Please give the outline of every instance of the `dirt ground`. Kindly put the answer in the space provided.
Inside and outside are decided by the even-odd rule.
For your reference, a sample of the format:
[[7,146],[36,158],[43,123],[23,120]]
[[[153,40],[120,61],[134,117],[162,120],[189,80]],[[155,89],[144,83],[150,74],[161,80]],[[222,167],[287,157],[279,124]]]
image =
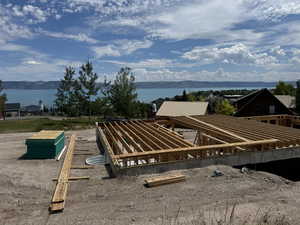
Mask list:
[[[235,214],[240,218],[254,217],[259,212],[267,211],[277,215],[286,215],[291,224],[300,224],[300,183],[292,182],[278,176],[263,172],[253,172],[246,174],[241,173],[240,170],[221,165],[181,171],[187,176],[187,181],[153,188],[144,188],[143,180],[151,175],[144,175],[136,177],[126,177],[107,179],[106,169],[102,166],[87,170],[72,170],[71,176],[91,176],[90,180],[75,181],[71,183],[68,193],[65,209],[62,213],[49,215],[48,210],[55,184],[52,180],[58,175],[62,161],[48,160],[25,160],[20,157],[26,152],[24,141],[33,133],[19,133],[17,134],[0,134],[0,225],[9,224],[47,225],[112,224],[118,225],[135,224],[164,224],[170,218],[177,218],[188,223],[201,213],[209,217],[216,217],[230,207],[236,204]],[[88,150],[96,155],[98,151],[95,141],[94,129],[93,130],[76,131],[78,138],[76,145],[76,150]],[[87,156],[75,155],[73,165],[82,165]],[[211,176],[216,168],[222,171],[225,176],[215,177]]]

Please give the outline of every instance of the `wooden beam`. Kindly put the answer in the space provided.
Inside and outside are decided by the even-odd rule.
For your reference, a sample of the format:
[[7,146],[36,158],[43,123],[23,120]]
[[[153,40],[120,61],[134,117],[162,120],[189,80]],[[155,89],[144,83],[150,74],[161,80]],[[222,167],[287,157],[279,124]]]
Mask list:
[[126,137],[126,141],[127,139],[130,143],[137,151],[142,152],[144,151],[142,147],[138,144],[137,143],[133,138],[134,137],[132,137],[116,122],[113,123],[116,128],[122,133],[122,135]]
[[151,137],[152,136],[147,135],[147,133],[146,133],[142,130],[141,130],[139,126],[135,126],[129,122],[127,122],[126,125],[127,126],[131,129],[136,133],[140,135],[147,144],[153,147],[153,150],[157,150],[164,149],[164,148],[157,144]]
[[[116,151],[113,153],[118,154],[122,154],[123,152],[121,148],[119,146],[117,141],[109,129],[105,123],[103,125],[105,129],[105,130],[107,133],[107,135],[111,141],[112,146],[113,146]],[[101,129],[100,127],[99,129]]]
[[161,129],[169,133],[177,136],[182,139],[184,138],[183,135],[182,135],[177,132],[167,128],[157,123],[153,123],[152,126],[154,126],[158,128],[159,129]]
[[140,136],[135,133],[133,129],[130,129],[129,125],[128,127],[126,122],[126,124],[121,122],[119,123],[120,127],[121,127],[128,133],[133,137],[142,145],[143,149],[143,150],[148,151],[154,150],[153,149],[153,147],[151,146],[143,140],[144,139],[140,137]]
[[169,140],[183,146],[193,146],[193,144],[188,141],[185,140],[179,136],[174,134],[175,133],[177,133],[173,131],[171,132],[166,131],[167,129],[165,128],[166,130],[162,130],[154,126],[154,124],[142,123],[145,125],[153,129],[161,135],[168,139]]
[[75,148],[75,144],[76,136],[73,134],[70,139],[70,140],[67,152],[58,178],[54,193],[51,201],[50,208],[50,212],[62,211],[64,208],[68,187],[68,181],[70,173],[71,163],[72,165],[73,153]]
[[175,142],[172,142],[170,138],[166,138],[166,136],[162,133],[157,128],[149,126],[148,124],[141,122],[136,121],[135,123],[138,124],[144,129],[148,132],[152,134],[152,135],[156,137],[162,142],[167,145],[167,148],[171,148],[183,147],[187,145],[185,145],[179,144]]
[[185,116],[188,118],[191,120],[192,120],[198,123],[202,124],[211,128],[219,131],[226,134],[231,136],[242,141],[250,141],[249,139],[245,138],[235,134],[235,133],[228,131],[224,129],[220,128],[216,126],[202,121],[198,119],[196,119],[190,116]]
[[[70,177],[69,176],[68,181],[73,181],[86,179],[90,179],[90,177],[88,176],[81,176],[79,177]],[[58,181],[58,178],[54,178],[51,180],[55,181]]]
[[74,165],[70,167],[72,168],[70,169],[91,169],[95,168],[95,166],[89,165]]
[[172,120],[175,123],[190,129],[206,131],[204,132],[207,133],[211,135],[219,137],[227,141],[228,142],[238,142],[239,140],[227,134],[225,134],[221,132],[208,127],[198,123],[197,125],[196,122],[192,121],[187,118],[183,117],[173,117]]
[[115,136],[122,144],[122,145],[128,153],[133,152],[133,151],[129,145],[118,132],[111,123],[108,123],[108,127],[112,130],[112,132]]
[[122,159],[134,157],[151,156],[155,156],[155,155],[171,153],[190,152],[206,150],[222,149],[236,147],[251,146],[267,144],[272,144],[278,142],[278,140],[276,139],[269,139],[267,140],[254,141],[242,142],[235,143],[221,144],[214,145],[200,146],[190,147],[174,149],[168,149],[157,151],[148,152],[132,153],[114,156],[115,159]]
[[153,177],[149,178],[145,180],[145,186],[150,187],[154,187],[158,186],[163,185],[174,183],[185,181],[185,175],[179,174],[174,174],[170,175],[165,175]]
[[132,121],[129,123],[133,124],[137,125],[136,126],[140,131],[141,132],[145,135],[150,138],[163,149],[170,148],[172,148],[170,144],[169,142],[168,144],[163,141],[162,140],[160,136],[155,133],[154,133],[151,131],[146,127],[142,124],[141,124],[136,121]]

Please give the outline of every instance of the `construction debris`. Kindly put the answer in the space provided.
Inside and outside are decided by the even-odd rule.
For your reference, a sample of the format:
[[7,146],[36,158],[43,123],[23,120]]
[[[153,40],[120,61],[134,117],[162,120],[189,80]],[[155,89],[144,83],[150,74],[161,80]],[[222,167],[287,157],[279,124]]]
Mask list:
[[103,165],[105,163],[105,159],[104,156],[100,155],[95,156],[91,157],[90,157],[86,159],[86,164],[91,165]]
[[150,178],[145,180],[145,186],[148,187],[154,187],[158,186],[163,185],[185,181],[185,175],[179,174],[174,174],[172,175],[166,175],[154,177]]
[[225,175],[219,170],[217,169],[213,171],[213,173],[212,177],[217,177]]

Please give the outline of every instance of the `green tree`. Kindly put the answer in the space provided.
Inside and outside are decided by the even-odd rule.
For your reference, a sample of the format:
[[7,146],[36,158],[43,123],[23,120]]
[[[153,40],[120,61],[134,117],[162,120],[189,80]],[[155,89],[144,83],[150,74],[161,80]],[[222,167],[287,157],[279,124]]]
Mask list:
[[186,91],[187,90],[183,90],[182,97],[182,101],[188,101],[188,97]]
[[97,95],[100,88],[98,87],[96,82],[98,78],[98,74],[93,71],[93,66],[91,62],[87,60],[87,63],[82,65],[79,72],[79,76],[78,80],[81,88],[76,89],[81,93],[81,97],[79,99],[81,106],[83,106],[87,105],[88,112],[89,116],[90,117],[92,113],[92,104],[91,106],[92,101],[92,97],[98,96]]
[[74,103],[72,97],[73,93],[73,89],[75,80],[74,75],[75,77],[75,71],[73,67],[66,67],[64,77],[60,82],[59,86],[57,90],[55,104],[59,111],[64,113],[68,115],[70,115],[72,114],[72,110]]
[[286,83],[282,81],[279,81],[274,90],[274,94],[277,95],[288,95],[295,96],[295,87],[294,89],[293,85]]
[[189,101],[193,102],[197,100],[196,96],[190,93],[188,94],[187,95],[187,101]]
[[218,101],[215,107],[215,111],[217,114],[232,115],[235,111],[235,110],[234,106],[230,104],[230,102],[226,99],[224,100],[222,100]]
[[296,111],[299,115],[300,111],[300,80],[299,80],[295,83],[297,84],[296,93]]
[[123,68],[121,68],[121,69],[118,73],[115,80],[108,90],[108,94],[107,95],[109,100],[113,107],[114,112],[119,115],[129,118],[136,116],[137,112],[137,107],[136,109],[137,101],[137,97],[136,88],[134,82],[135,79],[131,69],[127,67]]

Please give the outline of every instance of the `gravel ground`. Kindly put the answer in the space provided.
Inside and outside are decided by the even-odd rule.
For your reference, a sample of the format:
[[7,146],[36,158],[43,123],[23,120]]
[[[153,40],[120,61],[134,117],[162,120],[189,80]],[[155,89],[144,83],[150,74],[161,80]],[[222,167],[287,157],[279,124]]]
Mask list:
[[[144,175],[136,177],[124,177],[112,179],[107,179],[107,174],[103,166],[98,166],[94,169],[84,170],[71,170],[71,176],[91,176],[90,180],[75,181],[71,183],[68,194],[64,212],[56,214],[49,215],[48,210],[55,184],[51,179],[57,177],[62,161],[48,160],[25,160],[20,157],[26,152],[24,141],[33,133],[20,133],[16,134],[0,134],[0,224],[57,225],[76,224],[114,224],[118,225],[135,224],[164,224],[172,218],[177,218],[188,223],[196,217],[199,213],[203,213],[206,217],[216,217],[230,207],[236,205],[235,215],[239,218],[246,218],[250,215],[254,216],[258,212],[270,211],[273,215],[286,215],[291,224],[299,224],[300,218],[300,184],[296,182],[291,182],[275,175],[263,172],[252,172],[248,174],[243,174],[237,169],[221,165],[181,171],[187,176],[187,181],[153,188],[144,188],[143,183],[144,179],[152,175]],[[98,154],[95,138],[94,130],[74,131],[77,135],[76,150],[87,150],[95,155]],[[82,165],[87,156],[78,155],[74,157],[73,165]],[[222,171],[225,176],[217,177],[211,177],[215,169]],[[72,132],[66,132],[67,136]]]

